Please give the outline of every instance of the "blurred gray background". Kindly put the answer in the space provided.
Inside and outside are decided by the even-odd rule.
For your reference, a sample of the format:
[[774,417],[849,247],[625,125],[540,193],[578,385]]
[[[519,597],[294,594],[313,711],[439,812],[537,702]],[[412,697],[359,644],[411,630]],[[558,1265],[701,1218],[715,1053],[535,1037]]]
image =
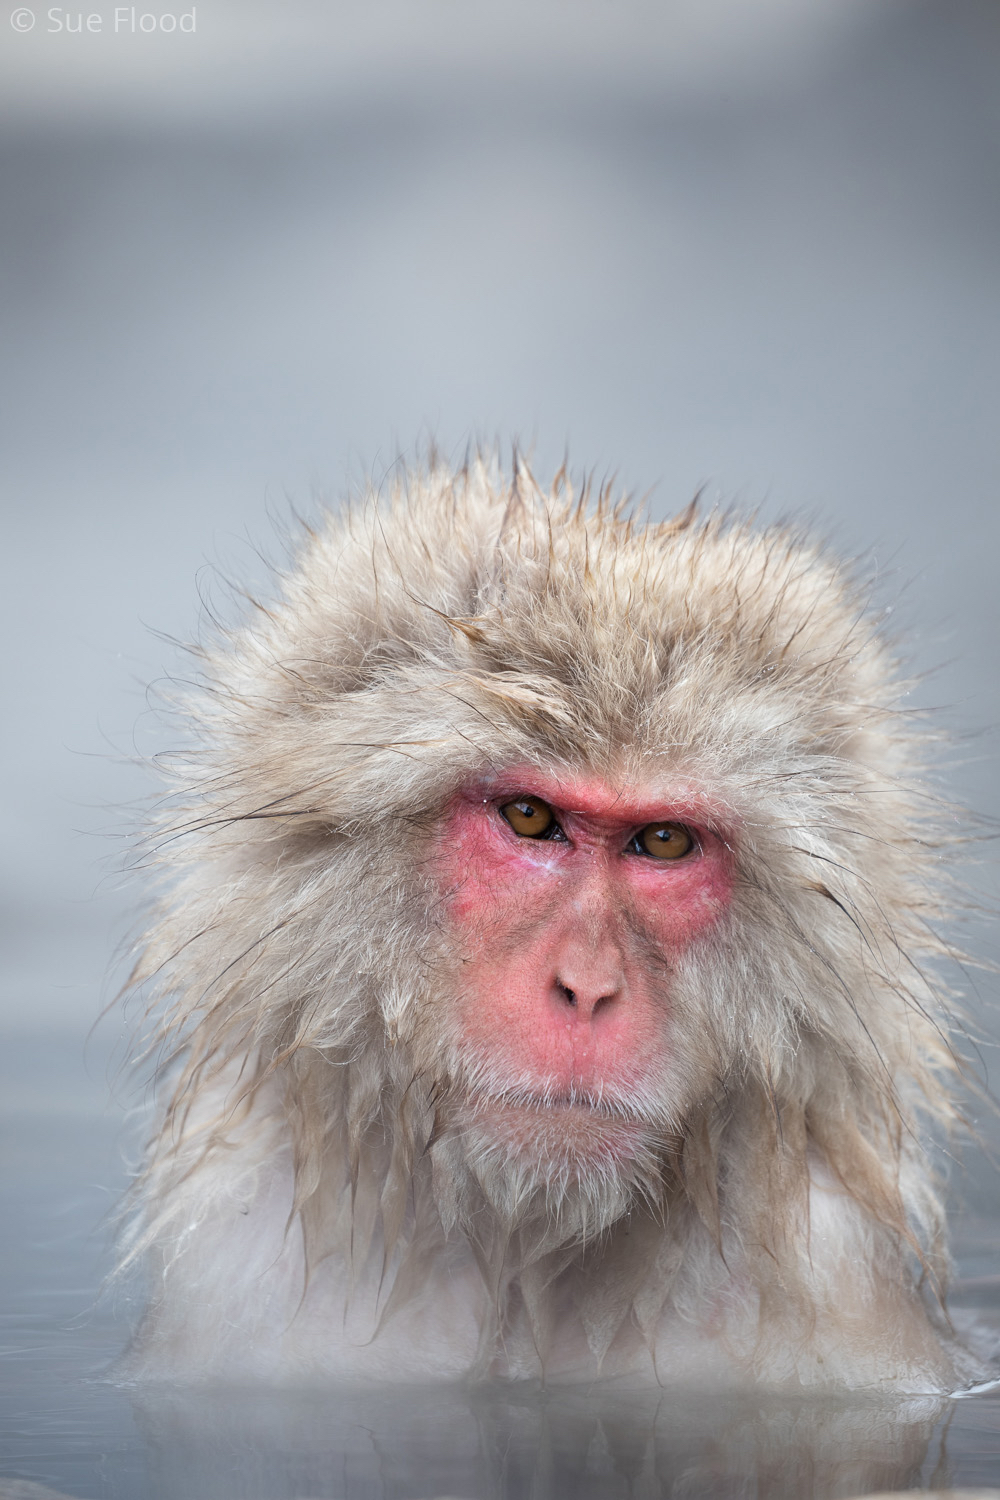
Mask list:
[[145,686],[183,664],[165,634],[191,638],[215,570],[260,583],[276,517],[337,497],[430,438],[459,455],[470,439],[522,441],[544,480],[563,458],[652,495],[657,514],[684,505],[693,493],[805,519],[846,553],[869,556],[881,599],[898,602],[904,648],[920,670],[939,668],[919,692],[958,736],[953,785],[985,814],[997,814],[998,633],[1000,9],[992,0],[272,0],[200,0],[183,32],[157,4],[153,32],[93,0],[101,27],[75,34],[79,11],[38,8],[30,31],[0,19],[3,320],[0,414],[4,556],[3,972],[0,1026],[81,1038],[112,991],[108,962],[138,896],[118,875],[129,805],[153,784],[129,759],[170,739],[146,707]]
[[[122,976],[112,961],[141,895],[121,874],[135,805],[155,787],[143,761],[174,738],[147,704],[146,686],[185,667],[169,637],[194,637],[205,598],[227,608],[221,575],[266,588],[265,557],[291,505],[308,512],[433,440],[458,456],[470,440],[521,440],[543,481],[560,462],[619,477],[665,515],[704,485],[706,498],[803,520],[867,568],[923,681],[914,695],[953,736],[951,786],[983,814],[980,883],[993,890],[1000,710],[998,350],[1000,346],[1000,0],[202,0],[170,10],[88,4],[0,9],[0,486],[4,568],[0,1024],[0,1469],[84,1500],[467,1494],[611,1497],[639,1491],[601,1468],[608,1435],[571,1419],[558,1445],[541,1407],[523,1407],[527,1435],[470,1411],[349,1411],[260,1405],[132,1411],[127,1391],[86,1378],[113,1358],[128,1333],[113,1304],[93,1302],[111,1255],[95,1226],[119,1198],[121,1105],[142,1095],[125,1075],[111,1091],[121,1024],[114,1012],[84,1039]],[[855,1493],[857,1455],[875,1446],[868,1487],[998,1482],[1000,1404],[962,1403],[927,1449],[884,1466],[900,1433],[845,1427],[828,1452],[806,1435],[799,1470],[785,1428],[705,1409],[690,1432],[675,1413],[654,1443],[641,1412],[619,1442],[632,1475],[651,1442],[685,1496]],[[978,1308],[997,1294],[997,1178],[981,1156],[955,1232],[959,1273]],[[979,1027],[988,1026],[996,979],[969,975]],[[746,1479],[747,1453],[759,1451],[765,1479]],[[971,944],[997,951],[985,917]]]

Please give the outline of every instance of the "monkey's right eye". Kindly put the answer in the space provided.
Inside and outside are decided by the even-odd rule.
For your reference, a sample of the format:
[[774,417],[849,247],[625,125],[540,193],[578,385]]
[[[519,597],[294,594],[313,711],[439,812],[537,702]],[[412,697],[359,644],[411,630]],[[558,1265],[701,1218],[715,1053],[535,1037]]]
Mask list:
[[552,837],[561,831],[551,808],[541,799],[525,795],[500,807],[501,814],[519,836],[531,838],[539,838]]

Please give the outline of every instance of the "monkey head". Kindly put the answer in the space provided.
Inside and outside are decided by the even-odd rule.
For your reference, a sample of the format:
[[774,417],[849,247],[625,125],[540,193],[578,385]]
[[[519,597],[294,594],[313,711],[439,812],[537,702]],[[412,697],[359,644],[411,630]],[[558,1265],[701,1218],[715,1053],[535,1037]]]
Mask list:
[[[606,1349],[630,1318],[652,1345],[671,1305],[716,1330],[739,1304],[745,1361],[755,1361],[753,1327],[777,1308],[795,1335],[773,1344],[773,1369],[828,1328],[828,1351],[807,1379],[829,1378],[847,1303],[838,1267],[854,1258],[886,1306],[922,1306],[912,1266],[931,1283],[945,1268],[941,1199],[923,1145],[928,1121],[948,1125],[954,1114],[946,993],[934,971],[947,949],[933,925],[947,906],[946,827],[921,779],[922,739],[901,714],[905,685],[859,589],[813,545],[781,529],[761,532],[723,516],[641,525],[604,497],[573,496],[563,474],[544,496],[522,466],[508,482],[483,461],[455,474],[438,465],[308,533],[271,601],[201,648],[201,684],[182,698],[190,738],[153,840],[168,881],[137,960],[135,979],[161,997],[159,1044],[175,1057],[163,1120],[142,1185],[136,1246],[153,1245],[165,1263],[197,1264],[196,1234],[213,1194],[239,1180],[252,1216],[270,1191],[303,1243],[301,1266],[346,1267],[376,1257],[400,1307],[462,1245],[477,1259],[505,1340],[502,1287],[518,1287],[538,1342],[542,1304],[571,1278],[591,1349]],[[910,1311],[915,1345],[939,1348],[931,1313]],[[855,1342],[876,1323],[866,1291]],[[603,1281],[587,1280],[598,1243]]]

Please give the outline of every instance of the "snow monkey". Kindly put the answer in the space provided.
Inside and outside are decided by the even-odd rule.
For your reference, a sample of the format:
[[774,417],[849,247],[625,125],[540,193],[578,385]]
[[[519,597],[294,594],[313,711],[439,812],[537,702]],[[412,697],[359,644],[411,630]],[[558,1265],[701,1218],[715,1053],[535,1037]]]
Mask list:
[[149,1267],[149,1304],[128,1360],[139,1375],[273,1380],[621,1379],[945,1392],[983,1379],[984,1368],[953,1334],[940,1301],[947,1264],[940,1190],[928,1157],[929,1132],[953,1122],[955,1068],[940,980],[943,836],[919,779],[919,738],[901,716],[899,671],[855,585],[821,550],[789,533],[690,510],[662,524],[644,523],[607,494],[576,493],[563,472],[545,494],[521,462],[509,477],[486,458],[454,472],[435,460],[304,533],[274,597],[200,647],[199,679],[183,696],[189,732],[152,844],[165,877],[134,971],[156,1014],[165,1095],[126,1253]]

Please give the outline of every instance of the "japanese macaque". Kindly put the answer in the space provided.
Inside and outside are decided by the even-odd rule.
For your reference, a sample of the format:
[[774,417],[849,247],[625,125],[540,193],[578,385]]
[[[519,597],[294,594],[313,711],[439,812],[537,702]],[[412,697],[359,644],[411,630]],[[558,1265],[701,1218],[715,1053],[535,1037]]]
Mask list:
[[934,929],[948,903],[934,800],[918,786],[919,740],[900,715],[897,668],[850,580],[812,544],[691,510],[663,524],[640,524],[606,496],[575,495],[563,472],[545,495],[521,463],[509,481],[485,460],[454,473],[435,463],[306,533],[274,599],[201,649],[201,677],[182,705],[194,729],[152,843],[167,880],[134,972],[158,1009],[166,1099],[138,1195],[129,1253],[150,1266],[148,1307],[129,1358],[133,1372],[169,1378],[412,1380],[480,1377],[758,1382],[774,1388],[861,1387],[939,1393],[985,1378],[941,1311],[947,1255],[927,1132],[952,1124],[954,1072]]

